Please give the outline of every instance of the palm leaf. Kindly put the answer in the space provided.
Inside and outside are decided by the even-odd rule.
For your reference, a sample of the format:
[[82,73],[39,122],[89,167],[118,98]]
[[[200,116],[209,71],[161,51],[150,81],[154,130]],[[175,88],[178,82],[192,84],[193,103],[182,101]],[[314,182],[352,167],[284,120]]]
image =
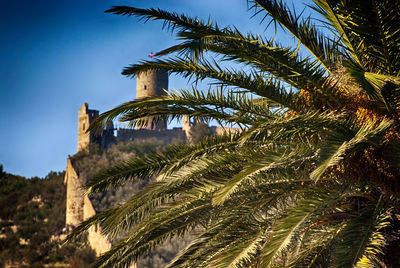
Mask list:
[[367,146],[372,144],[376,144],[380,139],[392,125],[392,122],[387,120],[383,120],[376,126],[376,122],[373,122],[367,125],[361,127],[357,133],[352,137],[348,140],[341,140],[343,137],[335,140],[331,138],[330,139],[329,147],[322,148],[320,154],[319,165],[309,176],[314,180],[318,180],[328,168],[337,164],[344,158],[344,156],[352,151],[359,150]]
[[354,217],[348,224],[342,233],[343,238],[338,245],[335,255],[336,265],[343,267],[377,267],[380,258],[382,254],[382,249],[387,243],[382,232],[383,228],[387,227],[389,223],[387,211],[383,208],[388,204],[381,199],[379,201],[371,204],[367,207],[361,210],[359,214]]

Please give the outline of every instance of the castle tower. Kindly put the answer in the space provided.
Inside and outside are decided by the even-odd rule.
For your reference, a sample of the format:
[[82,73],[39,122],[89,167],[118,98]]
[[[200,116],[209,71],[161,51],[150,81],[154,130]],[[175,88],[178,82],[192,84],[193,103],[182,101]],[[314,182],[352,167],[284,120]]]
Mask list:
[[95,140],[95,136],[94,135],[87,132],[88,129],[91,122],[99,115],[99,111],[95,110],[92,110],[88,109],[88,103],[84,103],[78,112],[78,145],[77,150],[78,152],[83,151],[88,151],[89,149],[89,145]]
[[[136,95],[136,99],[140,100],[141,99],[150,97],[166,95],[165,90],[168,90],[168,72],[164,70],[150,70],[141,73],[137,76]],[[146,125],[139,128],[139,129],[158,130],[166,130],[167,124],[165,119],[154,122],[150,116]]]

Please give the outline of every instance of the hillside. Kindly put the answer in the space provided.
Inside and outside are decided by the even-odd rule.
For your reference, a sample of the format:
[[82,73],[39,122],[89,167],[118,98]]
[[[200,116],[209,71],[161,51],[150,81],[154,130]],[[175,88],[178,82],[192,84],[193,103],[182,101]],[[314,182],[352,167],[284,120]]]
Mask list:
[[[65,201],[66,195],[64,181],[64,172],[51,172],[44,178],[26,178],[4,172],[2,165],[0,167],[0,267],[55,267],[60,264],[64,267],[86,267],[95,260],[95,253],[88,246],[84,237],[73,243],[61,246],[62,240],[66,236],[65,224]],[[118,162],[125,160],[136,155],[141,155],[160,150],[166,145],[159,141],[150,139],[126,143],[115,144],[106,151],[100,151],[96,145],[92,145],[89,153],[80,153],[72,156],[77,169],[90,178],[102,169],[107,168]],[[134,193],[144,186],[148,181],[126,185],[125,187],[98,194],[90,197],[96,211],[101,211],[111,206],[117,205],[125,201]],[[162,267],[174,256],[178,249],[182,248],[188,243],[188,239],[180,239],[166,243],[143,258],[138,263],[138,268],[153,267]]]
[[65,220],[65,188],[63,184],[64,172],[51,172],[44,178],[33,177],[29,179],[4,172],[1,167],[0,175],[0,267],[42,267],[46,264],[64,263],[75,264],[74,267],[83,267],[94,261],[94,252],[86,246],[84,242],[80,241],[64,247],[60,247],[60,242],[57,238],[63,231]]

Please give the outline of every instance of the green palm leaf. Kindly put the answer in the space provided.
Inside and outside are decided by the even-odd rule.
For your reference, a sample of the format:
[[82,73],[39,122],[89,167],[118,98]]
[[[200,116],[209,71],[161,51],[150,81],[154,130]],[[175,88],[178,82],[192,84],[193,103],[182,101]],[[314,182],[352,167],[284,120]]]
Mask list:
[[382,249],[387,243],[382,232],[383,229],[389,225],[388,214],[384,207],[387,205],[382,199],[361,210],[359,214],[345,227],[342,233],[343,238],[338,245],[335,255],[335,259],[338,266],[343,267],[377,267],[382,256]]

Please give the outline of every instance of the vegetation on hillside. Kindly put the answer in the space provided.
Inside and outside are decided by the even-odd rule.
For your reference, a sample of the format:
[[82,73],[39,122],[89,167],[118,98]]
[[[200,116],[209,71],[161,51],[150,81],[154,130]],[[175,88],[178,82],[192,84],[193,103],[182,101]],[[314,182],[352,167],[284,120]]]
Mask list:
[[[83,268],[87,267],[95,261],[95,253],[89,246],[85,236],[76,239],[71,243],[62,245],[68,230],[65,229],[65,213],[66,195],[64,181],[64,172],[51,172],[44,178],[33,177],[29,179],[4,172],[3,168],[0,164],[0,268],[7,264],[19,267],[40,267],[58,265],[65,267]],[[102,170],[110,167],[121,161],[137,156],[141,156],[151,153],[160,152],[165,145],[160,141],[152,139],[146,139],[112,145],[108,150],[102,152],[96,144],[91,145],[90,153],[79,153],[72,156],[74,164],[78,171],[84,173],[89,179]],[[138,183],[130,184],[91,196],[92,203],[97,211],[103,211],[110,207],[123,203],[127,198],[141,189],[149,182],[151,178]],[[149,253],[137,262],[140,268],[163,267],[176,255],[177,251],[185,247],[190,240],[186,239],[167,242],[160,248]]]
[[[136,156],[145,155],[149,153],[153,153],[160,152],[163,147],[165,146],[163,142],[155,139],[146,139],[142,140],[137,140],[130,142],[123,142],[116,144],[114,144],[106,150],[100,150],[98,144],[92,144],[90,147],[89,153],[83,152],[79,152],[72,157],[72,160],[74,167],[81,176],[90,179],[103,170],[109,168],[118,163],[129,159]],[[148,183],[149,178],[139,183],[125,185],[124,187],[120,187],[99,193],[90,197],[91,200],[94,207],[97,212],[102,211],[125,201],[126,197],[136,192],[146,184]]]
[[304,17],[280,0],[248,0],[251,9],[263,18],[263,24],[281,27],[298,41],[298,47],[284,47],[276,38],[242,33],[234,26],[224,27],[211,20],[206,21],[157,9],[142,9],[118,5],[106,12],[139,17],[145,21],[162,20],[167,29],[177,32],[179,43],[160,52],[153,59],[126,67],[122,74],[133,77],[149,69],[162,69],[196,80],[211,79],[212,84],[208,92],[197,89],[172,92],[166,96],[128,102],[101,115],[91,127],[101,129],[117,117],[133,126],[142,124],[147,116],[167,116],[172,119],[185,115],[197,116],[243,127],[244,132],[206,139],[199,144],[168,147],[165,151],[134,158],[99,174],[87,183],[88,190],[94,194],[126,183],[138,182],[150,176],[157,176],[156,180],[130,198],[128,202],[106,211],[83,223],[71,238],[95,224],[102,223],[103,231],[110,237],[124,236],[110,251],[98,259],[95,267],[121,267],[139,258],[171,237],[179,237],[194,229],[198,237],[170,263],[168,267],[396,267],[400,264],[396,253],[399,249],[400,215],[400,126],[400,28],[400,0],[314,0],[314,17]]
[[[160,153],[166,145],[163,141],[154,139],[140,139],[129,142],[124,142],[112,145],[109,149],[103,151],[99,149],[98,145],[92,144],[88,153],[82,152],[75,154],[72,158],[75,167],[79,173],[83,173],[89,180],[103,170],[111,167],[118,163],[135,157],[158,153]],[[148,177],[139,182],[127,183],[122,187],[118,187],[91,195],[90,199],[96,211],[100,212],[123,203],[133,194],[139,191],[154,178]],[[176,255],[178,251],[183,249],[190,241],[191,235],[165,242],[161,246],[154,250],[149,252],[141,258],[137,260],[138,267],[143,268],[164,267]],[[119,238],[115,238],[111,240],[114,244]],[[176,143],[180,142],[177,139]]]
[[76,264],[73,267],[86,267],[95,260],[95,254],[87,245],[84,238],[80,238],[66,247],[60,248],[60,237],[67,234],[63,231],[65,224],[65,187],[63,184],[64,176],[64,172],[51,172],[44,178],[40,178],[36,177],[28,179],[24,177],[10,174],[5,172],[1,169],[0,178],[0,267],[7,265],[16,265],[16,267],[44,267],[45,264],[66,263]]

